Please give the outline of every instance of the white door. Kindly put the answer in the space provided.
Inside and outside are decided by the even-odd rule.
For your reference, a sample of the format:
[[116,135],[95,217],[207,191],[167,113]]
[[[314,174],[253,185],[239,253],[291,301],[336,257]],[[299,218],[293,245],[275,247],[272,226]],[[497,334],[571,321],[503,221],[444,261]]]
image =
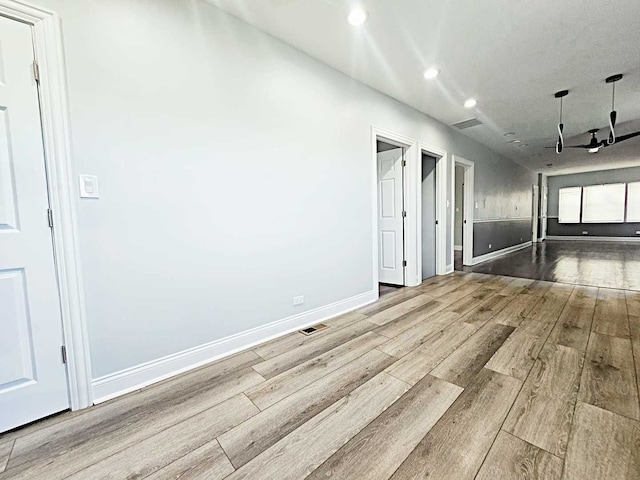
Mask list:
[[538,219],[539,211],[538,213],[539,207],[539,185],[533,185],[532,200],[532,242],[538,242]]
[[542,216],[541,234],[540,239],[541,241],[546,240],[547,222],[548,197],[548,186],[543,186],[542,200],[541,207],[541,218]]
[[53,256],[52,238],[47,216],[48,202],[37,87],[32,70],[33,48],[30,26],[0,16],[0,432],[7,430],[65,409],[69,407],[66,371],[61,357],[62,331],[60,308]]
[[378,222],[379,254],[379,282],[397,285],[404,285],[404,251],[403,247],[404,237],[403,196],[403,151],[401,147],[383,152],[377,154],[378,176]]

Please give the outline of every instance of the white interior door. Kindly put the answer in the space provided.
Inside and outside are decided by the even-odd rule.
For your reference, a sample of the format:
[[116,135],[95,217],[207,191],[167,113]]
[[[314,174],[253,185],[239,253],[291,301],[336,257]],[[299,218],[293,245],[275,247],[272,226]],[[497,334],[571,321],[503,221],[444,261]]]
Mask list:
[[401,147],[383,152],[377,153],[378,179],[378,218],[379,282],[397,285],[404,285],[404,251],[403,247],[404,239],[403,194],[403,151]]
[[539,199],[539,185],[533,185],[532,200],[532,242],[538,242],[538,221]]
[[66,372],[61,356],[62,330],[58,292],[54,267],[52,239],[47,217],[48,201],[37,88],[32,69],[33,55],[32,35],[30,26],[0,16],[0,432],[4,431],[65,409],[69,406]]

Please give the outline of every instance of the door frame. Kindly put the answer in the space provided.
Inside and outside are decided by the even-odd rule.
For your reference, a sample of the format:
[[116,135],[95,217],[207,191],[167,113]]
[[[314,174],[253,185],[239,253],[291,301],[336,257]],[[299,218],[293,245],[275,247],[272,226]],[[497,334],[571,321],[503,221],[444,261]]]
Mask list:
[[408,189],[408,181],[411,159],[415,152],[416,142],[413,140],[398,134],[373,126],[372,128],[373,182],[373,259],[374,263],[373,290],[378,292],[379,276],[379,261],[378,216],[378,174],[377,141],[380,140],[403,149],[403,160],[407,163],[403,168],[403,204],[407,215],[404,220],[403,231],[403,242],[404,260],[407,264],[403,268],[403,281],[405,286],[413,286],[412,276],[408,274],[412,269],[416,261],[411,254],[412,243],[411,239],[415,237],[415,232],[411,229],[409,218],[413,210]]
[[450,272],[446,263],[447,250],[446,205],[447,196],[448,162],[449,157],[447,151],[439,147],[429,145],[380,127],[373,125],[371,129],[372,207],[373,292],[378,293],[378,252],[378,226],[377,211],[378,207],[377,176],[377,148],[376,141],[380,139],[388,143],[405,148],[404,157],[406,164],[404,171],[404,203],[407,214],[404,226],[404,248],[406,265],[405,270],[405,286],[416,286],[422,284],[422,272],[421,197],[422,151],[437,158],[436,169],[436,214],[439,228],[436,229],[436,275],[444,275]]
[[451,189],[450,196],[448,200],[450,207],[451,242],[450,253],[453,264],[454,252],[455,209],[454,206],[455,202],[455,167],[460,166],[464,168],[464,177],[463,200],[464,209],[463,224],[463,266],[473,266],[473,243],[474,209],[475,205],[474,194],[474,188],[475,166],[474,162],[457,155],[452,155],[451,164]]
[[422,155],[423,153],[436,158],[436,165],[435,169],[436,181],[436,275],[443,275],[448,274],[446,258],[446,249],[447,237],[446,218],[447,164],[448,155],[446,150],[434,146],[419,142],[419,160],[417,163],[417,175],[416,173],[418,199],[417,203],[418,237],[418,244],[419,250],[417,270],[417,274],[422,282],[422,171]]
[[540,217],[541,225],[540,236],[539,241],[546,241],[547,225],[548,196],[548,185],[547,176],[541,173],[541,182],[542,186],[541,195],[540,211],[541,211]]
[[91,372],[84,297],[78,242],[78,218],[73,174],[67,86],[60,17],[54,12],[14,0],[0,0],[0,15],[28,24],[32,27],[35,58],[39,67],[39,82],[38,87],[44,150],[44,159],[49,195],[49,204],[52,211],[54,228],[52,230],[54,259],[59,293],[63,335],[67,357],[67,373],[70,408],[76,410],[92,405]]
[[537,243],[539,240],[538,232],[539,224],[540,194],[540,189],[538,184],[533,184],[532,187],[532,243]]

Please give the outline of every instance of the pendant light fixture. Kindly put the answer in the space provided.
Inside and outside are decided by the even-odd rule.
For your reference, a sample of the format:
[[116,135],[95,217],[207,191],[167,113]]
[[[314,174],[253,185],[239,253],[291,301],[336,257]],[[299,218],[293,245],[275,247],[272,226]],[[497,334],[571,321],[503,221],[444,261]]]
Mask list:
[[556,145],[556,153],[561,154],[563,150],[564,145],[564,141],[563,134],[564,125],[562,121],[563,107],[563,97],[567,96],[569,92],[568,90],[561,90],[563,91],[556,92],[554,96],[560,99],[560,115],[559,122],[557,126],[558,134],[558,139]]
[[606,83],[612,83],[612,106],[611,111],[609,116],[609,120],[610,132],[608,142],[610,144],[614,144],[616,140],[615,131],[615,127],[617,115],[615,108],[615,83],[623,78],[623,74],[618,74],[610,76],[606,79]]

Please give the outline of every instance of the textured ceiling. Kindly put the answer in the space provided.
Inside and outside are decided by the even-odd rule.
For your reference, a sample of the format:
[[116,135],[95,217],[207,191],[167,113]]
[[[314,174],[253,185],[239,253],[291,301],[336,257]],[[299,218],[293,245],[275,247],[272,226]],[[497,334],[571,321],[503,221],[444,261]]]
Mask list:
[[[352,77],[447,124],[478,117],[483,123],[462,132],[533,170],[554,174],[640,164],[640,137],[605,149],[594,155],[581,150],[556,154],[545,146],[554,145],[559,106],[553,95],[557,90],[570,89],[564,105],[565,136],[571,141],[585,143],[589,137],[584,134],[589,128],[605,128],[611,103],[611,87],[603,80],[616,72],[626,75],[616,86],[616,107],[621,129],[637,128],[640,117],[640,0],[538,0],[534,1],[512,0],[364,0],[357,2],[345,0],[208,0],[213,4]],[[360,27],[350,26],[345,19],[351,8],[357,5],[368,11],[368,21]],[[434,80],[426,81],[422,72],[434,64],[442,73]],[[466,110],[462,103],[471,96],[479,101],[476,109]],[[514,138],[522,140],[526,147],[518,147],[507,142]],[[504,137],[505,132],[517,132],[514,137]]]

